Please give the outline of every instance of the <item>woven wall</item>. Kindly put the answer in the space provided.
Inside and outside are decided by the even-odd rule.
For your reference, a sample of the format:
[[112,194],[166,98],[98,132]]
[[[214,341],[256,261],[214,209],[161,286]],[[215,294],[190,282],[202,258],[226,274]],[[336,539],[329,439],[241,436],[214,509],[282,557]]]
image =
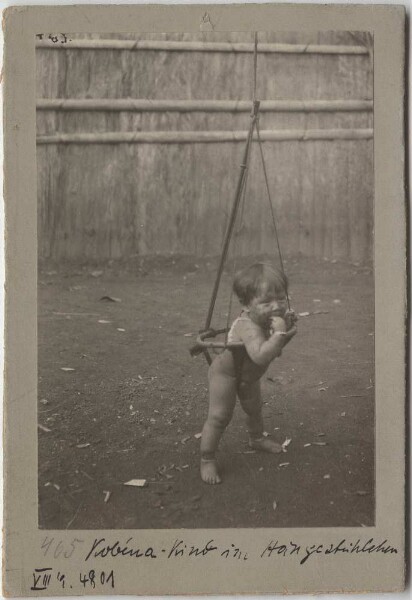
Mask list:
[[[98,259],[124,257],[134,254],[174,253],[218,255],[235,190],[244,142],[188,143],[102,143],[98,136],[110,132],[246,131],[250,120],[248,112],[201,112],[38,109],[38,217],[40,258],[67,259]],[[372,258],[373,236],[373,141],[367,136],[356,139],[266,141],[263,145],[284,253],[363,261]],[[203,52],[158,50],[70,49],[68,43],[64,49],[37,48],[37,94],[39,99],[57,99],[250,100],[252,92],[253,54],[249,52]],[[303,54],[265,53],[259,55],[257,96],[263,100],[372,100],[371,54]],[[237,239],[237,252],[245,255],[273,250],[273,237],[263,175],[257,145],[252,155],[243,223]],[[260,130],[332,130],[371,131],[372,110],[261,112]],[[307,34],[259,34],[259,43],[363,45],[369,36],[339,32]],[[124,35],[123,39],[252,42],[251,34],[217,34]],[[62,138],[61,134],[96,133],[96,142],[80,143]],[[71,39],[100,37],[72,35]]]

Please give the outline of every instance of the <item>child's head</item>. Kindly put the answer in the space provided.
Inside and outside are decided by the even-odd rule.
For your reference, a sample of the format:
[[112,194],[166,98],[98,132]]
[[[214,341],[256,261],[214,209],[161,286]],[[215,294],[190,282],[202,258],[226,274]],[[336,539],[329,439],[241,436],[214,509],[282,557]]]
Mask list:
[[256,263],[238,272],[235,277],[233,285],[233,289],[239,300],[242,305],[248,306],[254,298],[258,298],[271,293],[278,295],[286,295],[288,290],[288,281],[285,274],[278,269],[266,263]]
[[284,273],[278,269],[266,263],[256,263],[237,273],[234,280],[233,289],[241,304],[249,309],[253,309],[253,313],[258,321],[262,324],[274,315],[283,316],[287,307],[287,300],[288,282]]

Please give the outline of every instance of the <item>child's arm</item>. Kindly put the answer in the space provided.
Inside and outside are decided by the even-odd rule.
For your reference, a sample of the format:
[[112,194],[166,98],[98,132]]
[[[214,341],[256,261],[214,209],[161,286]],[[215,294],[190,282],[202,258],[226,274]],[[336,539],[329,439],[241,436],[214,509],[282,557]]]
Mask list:
[[266,339],[261,329],[254,323],[243,322],[240,333],[241,338],[244,343],[247,353],[252,361],[259,366],[267,367],[271,361],[280,356],[283,348],[294,336],[297,332],[296,326],[292,326],[287,332],[276,332],[271,335],[269,339]]

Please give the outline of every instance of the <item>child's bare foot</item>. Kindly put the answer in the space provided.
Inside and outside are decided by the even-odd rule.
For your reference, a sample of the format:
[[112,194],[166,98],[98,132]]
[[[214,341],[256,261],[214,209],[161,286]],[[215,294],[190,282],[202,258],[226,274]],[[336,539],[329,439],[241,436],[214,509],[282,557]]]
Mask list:
[[200,471],[201,477],[204,482],[212,485],[221,483],[221,479],[218,472],[217,461],[214,459],[207,459],[201,458]]
[[277,454],[282,452],[282,446],[279,444],[267,438],[263,437],[255,439],[251,438],[249,441],[249,446],[254,449],[266,452]]

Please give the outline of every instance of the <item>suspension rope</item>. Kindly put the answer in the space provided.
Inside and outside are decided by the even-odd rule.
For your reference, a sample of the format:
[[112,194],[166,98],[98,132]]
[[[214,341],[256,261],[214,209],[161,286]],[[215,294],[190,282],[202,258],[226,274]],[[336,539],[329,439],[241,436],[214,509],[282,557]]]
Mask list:
[[253,95],[252,93],[253,103],[256,99],[257,79],[257,62],[258,54],[257,50],[258,42],[258,35],[256,31],[254,34],[254,61],[253,82]]
[[[259,126],[259,110],[260,102],[256,100],[257,78],[258,40],[257,31],[254,35],[253,89],[252,94],[253,100],[252,104],[251,119],[237,186],[234,200],[229,218],[229,224],[224,239],[220,261],[205,324],[205,331],[210,329],[212,319],[223,269],[227,256],[232,235],[237,221],[239,221],[239,226],[235,233],[233,271],[236,267],[236,255],[235,251],[237,244],[237,238],[241,231],[243,220],[247,184],[250,161],[251,150],[255,127],[260,153],[267,193],[280,263],[282,273],[286,278],[276,223],[275,212],[271,196],[270,191]],[[228,333],[231,314],[233,294],[233,288],[231,288],[227,317],[227,321],[225,339],[225,344],[227,344]],[[205,356],[210,365],[211,359],[207,351],[204,351]],[[286,289],[286,294],[288,307],[290,310],[290,302],[288,293]],[[241,210],[240,219],[238,219],[238,214],[239,206]]]
[[[242,197],[240,207],[240,215],[238,219],[238,224],[233,243],[233,256],[232,281],[233,283],[237,268],[237,252],[236,254],[238,238],[242,229],[246,194],[249,171],[251,153],[249,150],[247,160],[243,185]],[[228,304],[226,324],[225,343],[228,343],[228,335],[231,317],[233,298],[233,285],[231,285]],[[252,135],[253,137],[253,130]]]
[[260,104],[256,99],[257,63],[257,32],[254,33],[254,63],[253,86],[253,99],[251,113],[251,123],[249,129],[247,141],[241,166],[241,173],[238,182],[238,186],[236,191],[235,198],[229,220],[229,224],[224,239],[221,257],[211,299],[205,325],[205,330],[210,328],[219,287],[220,281],[230,242],[237,215],[238,210],[245,184],[247,169],[252,141]]
[[248,159],[254,130],[260,102],[254,102],[253,109],[253,117],[252,117],[247,140],[241,165],[241,172],[239,178],[234,201],[229,219],[228,227],[225,235],[223,247],[217,274],[214,286],[204,329],[208,330],[210,327],[222,273],[228,250],[230,241],[242,195]]
[[[282,255],[277,228],[276,222],[275,211],[272,200],[269,185],[268,178],[264,156],[263,151],[262,143],[260,135],[260,130],[258,120],[256,123],[256,130],[262,165],[267,193],[272,219],[273,228],[274,230],[277,247],[280,263],[282,274],[286,277]],[[290,304],[289,295],[286,289],[286,293],[288,308],[290,311]]]
[[[233,256],[232,281],[233,281],[236,271],[237,262],[236,253],[238,238],[242,228],[245,204],[245,200],[249,170],[251,151],[250,146],[246,162],[246,167],[244,172],[242,196],[240,206],[240,216],[238,219],[238,226],[233,244]],[[253,73],[252,107],[251,117],[253,121],[252,126],[251,136],[250,140],[252,145],[254,129],[258,120],[258,114],[255,109],[257,82],[257,70],[258,48],[258,35],[256,31],[254,34],[254,50]],[[230,289],[226,323],[225,344],[228,340],[229,324],[230,326],[233,299],[233,285]]]

